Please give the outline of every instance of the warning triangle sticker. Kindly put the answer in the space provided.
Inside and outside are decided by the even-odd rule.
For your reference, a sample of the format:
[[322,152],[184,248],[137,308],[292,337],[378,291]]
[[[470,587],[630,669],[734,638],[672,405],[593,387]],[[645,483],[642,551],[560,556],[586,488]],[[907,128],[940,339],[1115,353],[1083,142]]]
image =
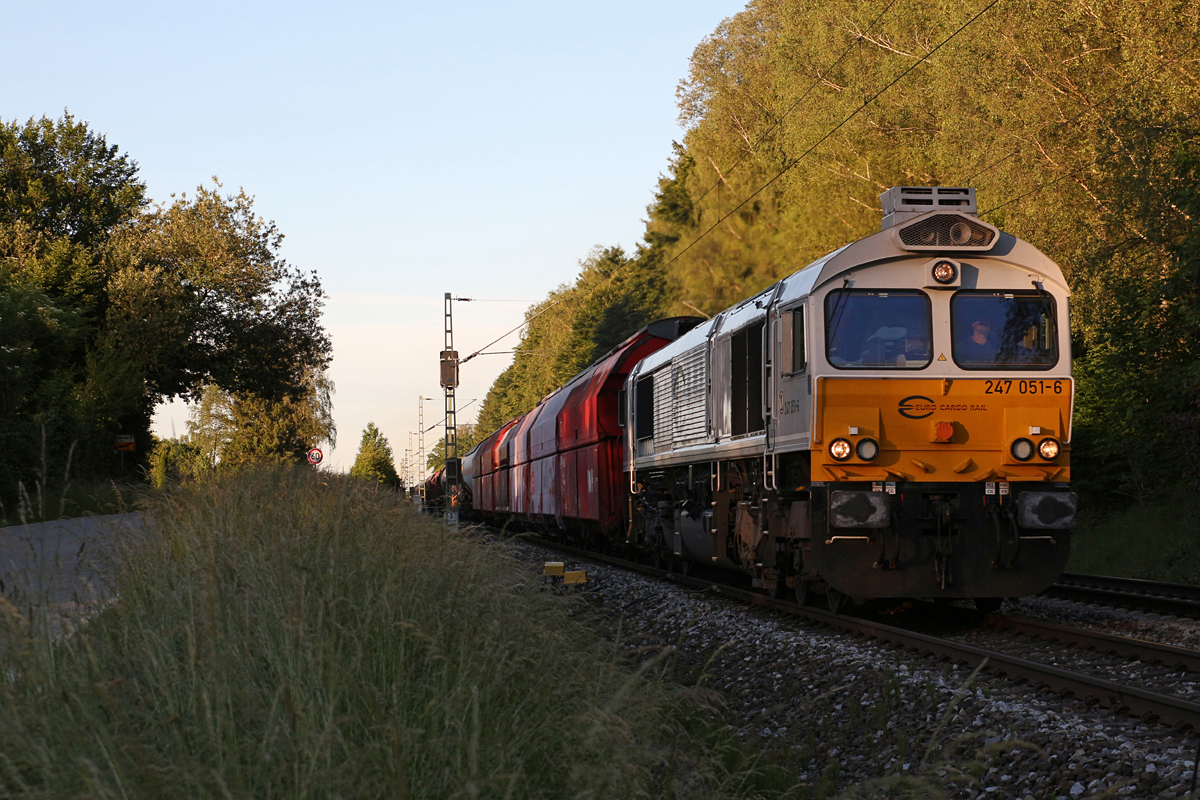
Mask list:
[[946,358],[944,354],[940,354],[937,360],[940,361],[946,361]]

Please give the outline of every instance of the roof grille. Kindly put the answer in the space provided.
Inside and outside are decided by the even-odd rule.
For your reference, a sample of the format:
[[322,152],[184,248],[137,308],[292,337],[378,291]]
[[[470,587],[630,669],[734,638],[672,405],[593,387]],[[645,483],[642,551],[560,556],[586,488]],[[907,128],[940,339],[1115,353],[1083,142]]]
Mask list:
[[957,211],[964,214],[977,215],[975,189],[967,187],[927,187],[900,186],[890,188],[880,196],[883,212],[882,231],[903,223],[919,215],[938,210]]
[[974,218],[958,213],[929,213],[919,217],[912,222],[899,228],[897,232],[902,248],[909,250],[989,250],[997,237],[996,229]]

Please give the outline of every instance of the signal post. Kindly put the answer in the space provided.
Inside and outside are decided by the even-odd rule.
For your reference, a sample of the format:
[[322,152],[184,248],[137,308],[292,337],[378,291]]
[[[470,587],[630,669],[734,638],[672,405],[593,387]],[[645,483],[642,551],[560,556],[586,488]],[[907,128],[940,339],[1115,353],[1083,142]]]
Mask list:
[[444,309],[445,330],[444,349],[440,354],[440,370],[441,384],[445,393],[445,435],[446,447],[445,476],[448,502],[445,517],[447,525],[457,528],[459,509],[458,501],[461,472],[457,449],[455,393],[459,383],[459,362],[458,353],[454,349],[452,323],[452,294],[445,292]]

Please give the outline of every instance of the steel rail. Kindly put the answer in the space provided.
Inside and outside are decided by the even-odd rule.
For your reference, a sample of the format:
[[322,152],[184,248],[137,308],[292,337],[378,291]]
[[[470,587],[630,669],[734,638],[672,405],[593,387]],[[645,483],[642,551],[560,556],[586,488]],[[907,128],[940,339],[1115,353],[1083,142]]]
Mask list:
[[772,598],[756,592],[692,576],[687,576],[535,537],[521,537],[536,544],[598,562],[659,577],[666,577],[681,584],[716,593],[751,604],[801,616],[830,627],[847,631],[929,655],[974,667],[980,666],[999,677],[1015,678],[1066,696],[1077,696],[1087,705],[1098,705],[1120,713],[1135,715],[1148,722],[1157,722],[1183,729],[1200,729],[1200,704],[1185,699],[1162,694],[1038,662],[869,620],[841,615],[815,608]]
[[1063,573],[1059,580],[1042,594],[1049,597],[1157,612],[1200,619],[1200,587],[1190,585],[1159,582],[1135,579],[1070,573]]
[[1084,649],[1092,649],[1102,653],[1134,657],[1146,663],[1157,663],[1181,670],[1200,672],[1200,651],[1188,648],[1038,620],[998,614],[988,615],[987,623],[1000,629],[1043,640],[1052,643],[1060,642],[1073,644]]

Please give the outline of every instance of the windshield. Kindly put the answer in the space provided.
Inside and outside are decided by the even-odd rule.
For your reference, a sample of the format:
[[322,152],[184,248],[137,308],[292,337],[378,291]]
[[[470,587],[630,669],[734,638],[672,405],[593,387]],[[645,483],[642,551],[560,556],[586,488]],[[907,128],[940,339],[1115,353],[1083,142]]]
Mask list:
[[829,293],[825,299],[827,355],[831,364],[839,368],[885,368],[918,369],[927,366],[931,361],[930,338],[931,329],[929,300],[923,293],[908,291],[878,291],[840,290]]
[[1047,294],[1021,294],[997,292],[959,292],[951,299],[951,320],[954,361],[961,367],[968,369],[1046,369],[1057,363],[1057,340],[1054,321],[1054,300]]

